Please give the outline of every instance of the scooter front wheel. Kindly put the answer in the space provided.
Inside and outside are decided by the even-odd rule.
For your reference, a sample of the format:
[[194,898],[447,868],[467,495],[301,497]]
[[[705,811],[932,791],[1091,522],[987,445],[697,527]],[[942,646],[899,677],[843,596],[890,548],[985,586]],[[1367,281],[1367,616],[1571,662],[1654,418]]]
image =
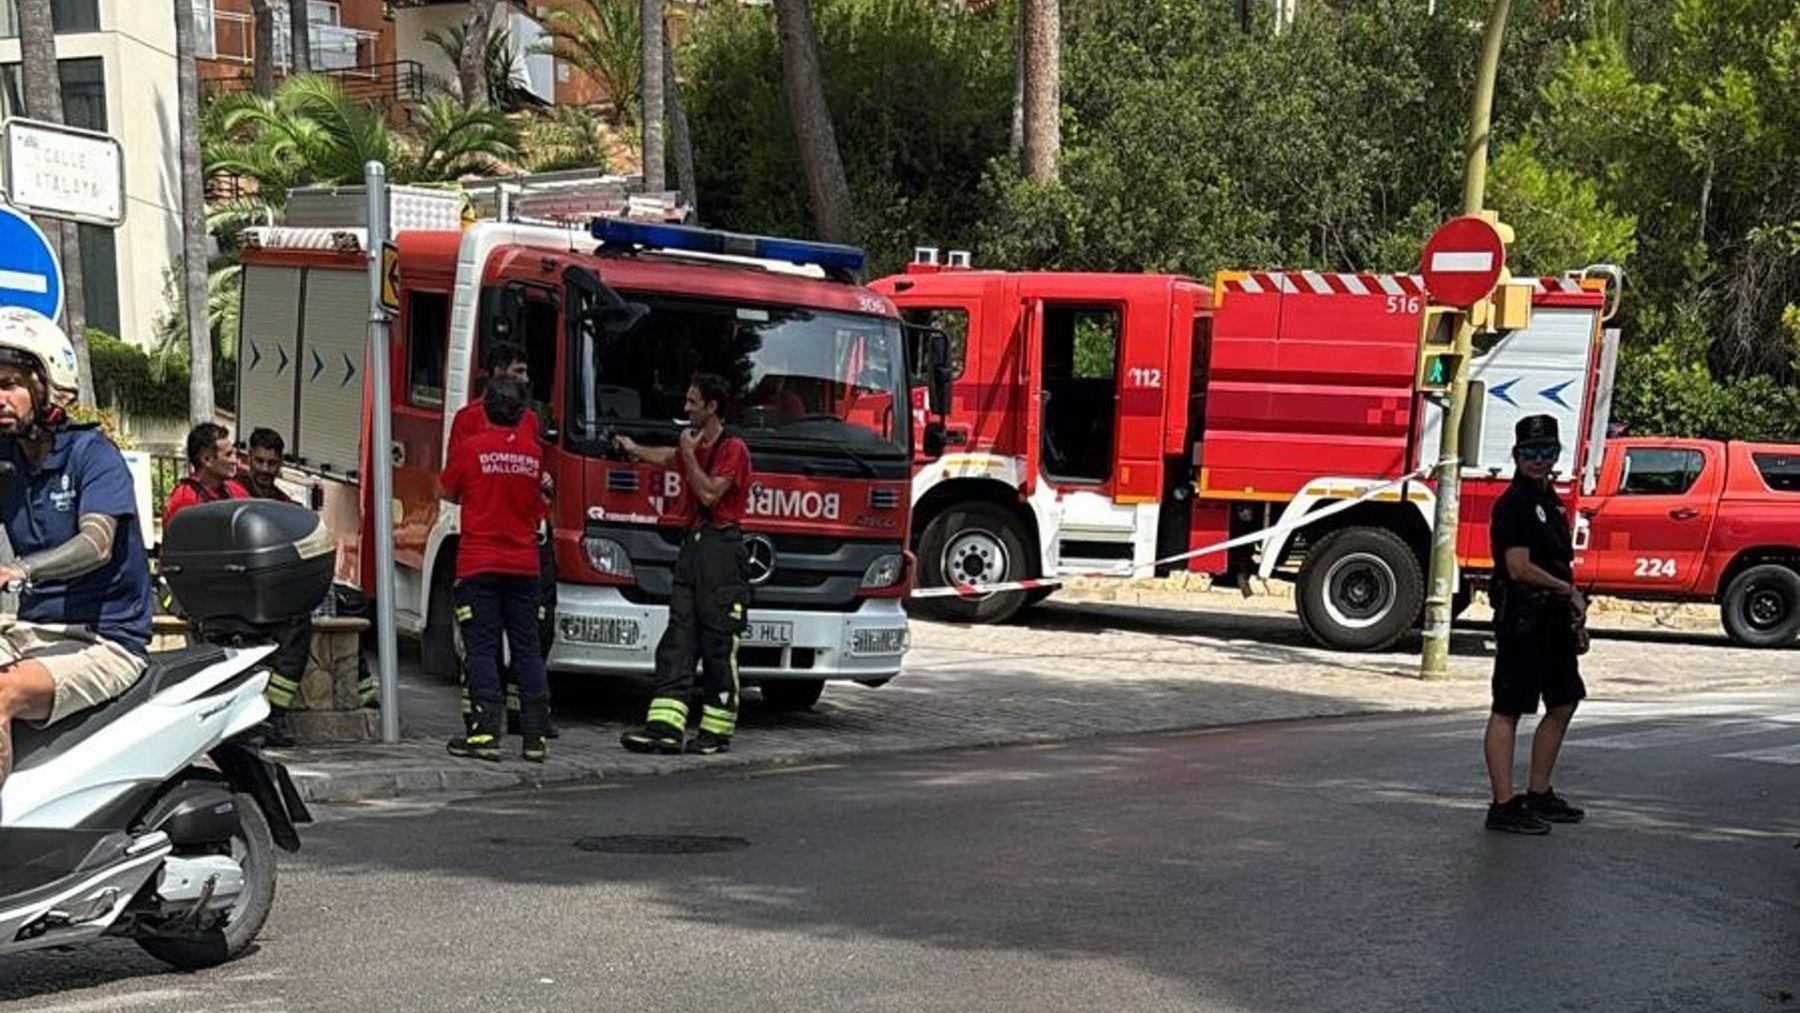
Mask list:
[[253,943],[271,912],[276,890],[275,848],[269,823],[256,801],[248,794],[236,793],[234,799],[239,828],[230,841],[230,856],[244,870],[244,887],[220,922],[182,934],[171,934],[165,927],[156,934],[137,937],[136,942],[150,955],[180,970],[197,970],[219,965],[240,957]]

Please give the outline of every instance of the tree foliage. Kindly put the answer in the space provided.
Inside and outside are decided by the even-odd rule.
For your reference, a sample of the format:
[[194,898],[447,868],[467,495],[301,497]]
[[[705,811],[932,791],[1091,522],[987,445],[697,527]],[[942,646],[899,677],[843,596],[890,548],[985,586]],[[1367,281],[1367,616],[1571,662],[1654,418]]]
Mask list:
[[[1425,235],[1460,208],[1465,121],[1488,0],[1438,0],[1431,16],[1417,0],[1317,0],[1302,5],[1292,27],[1275,36],[1261,4],[1243,28],[1235,0],[1121,0],[1063,5],[1061,175],[1053,184],[1026,183],[1007,156],[1014,5],[919,4],[910,0],[819,0],[815,5],[827,96],[857,203],[857,233],[878,272],[895,268],[912,245],[974,246],[978,262],[992,267],[1178,271],[1209,279],[1220,268],[1414,270]],[[1511,266],[1518,273],[1558,273],[1598,261],[1626,268],[1621,385],[1613,416],[1638,432],[1748,436],[1794,435],[1800,362],[1800,76],[1800,9],[1789,0],[1514,0],[1496,99],[1487,203],[1518,230]],[[805,233],[809,220],[779,82],[779,61],[768,10],[709,4],[684,59],[709,220],[724,226]]]

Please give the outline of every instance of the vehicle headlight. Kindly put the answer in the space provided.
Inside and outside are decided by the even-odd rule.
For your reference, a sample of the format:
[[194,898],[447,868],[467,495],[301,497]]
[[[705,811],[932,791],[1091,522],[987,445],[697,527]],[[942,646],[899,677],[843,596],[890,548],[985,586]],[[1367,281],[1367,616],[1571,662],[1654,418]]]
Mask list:
[[867,589],[874,589],[891,587],[900,581],[904,573],[904,560],[901,554],[891,554],[879,557],[870,564],[862,578],[861,587]]
[[584,548],[591,568],[599,573],[622,578],[633,577],[633,569],[625,547],[620,543],[611,539],[590,536],[584,539]]

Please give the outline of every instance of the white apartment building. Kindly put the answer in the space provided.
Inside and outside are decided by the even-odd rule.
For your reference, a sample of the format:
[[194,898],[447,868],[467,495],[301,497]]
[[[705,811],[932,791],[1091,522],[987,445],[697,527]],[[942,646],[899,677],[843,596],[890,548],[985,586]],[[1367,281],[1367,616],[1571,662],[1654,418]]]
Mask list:
[[[157,319],[167,311],[167,275],[181,250],[178,105],[173,6],[170,0],[53,0],[57,54],[62,82],[65,119],[71,125],[104,131],[121,141],[125,167],[125,222],[116,230],[90,225],[79,226],[87,323],[139,345],[150,344]],[[12,0],[0,0],[0,115],[23,115],[16,19]]]

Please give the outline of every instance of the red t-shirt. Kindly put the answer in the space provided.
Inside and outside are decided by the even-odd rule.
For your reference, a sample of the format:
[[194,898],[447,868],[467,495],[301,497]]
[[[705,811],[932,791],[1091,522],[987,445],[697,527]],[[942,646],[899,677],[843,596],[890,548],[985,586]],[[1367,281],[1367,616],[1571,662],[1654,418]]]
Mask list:
[[481,426],[456,441],[440,480],[447,495],[462,505],[456,573],[459,578],[493,574],[537,577],[539,573],[538,526],[545,513],[540,487],[542,451],[529,416],[512,428],[490,425],[483,414]]
[[178,512],[195,504],[225,500],[251,498],[248,490],[236,480],[226,480],[219,491],[210,490],[193,474],[178,482],[170,494],[163,518],[165,529]]
[[[708,475],[731,479],[730,486],[714,505],[705,511],[707,523],[720,527],[740,523],[746,513],[751,471],[750,453],[742,439],[722,434],[715,442],[697,447],[695,454],[698,463]],[[683,528],[692,528],[698,523],[702,512],[700,504],[684,475],[682,492],[674,507],[674,512]]]
[[[448,446],[452,453],[460,440],[489,426],[483,402],[478,398],[459,409],[453,416]],[[541,432],[538,420],[533,410],[527,407],[520,423],[535,441]]]

